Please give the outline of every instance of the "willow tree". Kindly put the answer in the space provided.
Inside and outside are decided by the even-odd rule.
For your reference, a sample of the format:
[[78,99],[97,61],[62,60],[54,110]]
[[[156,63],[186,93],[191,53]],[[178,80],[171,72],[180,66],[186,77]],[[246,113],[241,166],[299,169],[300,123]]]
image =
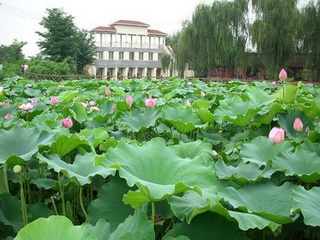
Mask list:
[[320,80],[320,33],[320,1],[318,1],[316,5],[311,1],[302,11],[302,20],[301,29],[300,34],[301,32],[302,47],[302,51],[305,55],[306,61],[306,68],[311,69],[311,76],[312,80]]
[[290,60],[294,57],[297,46],[297,38],[299,18],[300,14],[297,8],[297,0],[252,0],[252,5],[255,13],[256,19],[250,27],[250,33],[254,47],[255,47],[258,54],[263,65],[267,70],[268,75],[274,78],[280,69],[288,66]]
[[236,66],[240,66],[244,59],[247,35],[247,20],[246,15],[248,8],[248,0],[236,0],[232,2],[225,1],[219,2],[213,2],[211,5],[203,4],[198,5],[194,13],[192,18],[181,31],[178,43],[178,58],[184,58],[187,63],[195,70],[198,76],[206,76],[210,70],[219,66],[224,65],[231,69],[232,69]]

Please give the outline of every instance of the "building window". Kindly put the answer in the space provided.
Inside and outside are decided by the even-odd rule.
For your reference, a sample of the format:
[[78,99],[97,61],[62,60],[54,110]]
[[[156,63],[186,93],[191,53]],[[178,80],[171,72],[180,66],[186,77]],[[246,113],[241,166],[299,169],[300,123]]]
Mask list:
[[98,59],[103,59],[103,51],[99,51],[98,54]]
[[124,59],[124,52],[119,52],[119,59],[122,60]]
[[144,53],[143,52],[139,52],[139,60],[144,60],[143,57]]
[[149,60],[153,60],[153,53],[149,53]]
[[114,58],[114,53],[115,52],[111,51],[109,53],[109,60],[113,60]]
[[158,61],[162,60],[161,59],[161,55],[163,54],[159,53],[158,54]]
[[129,52],[129,60],[134,60],[134,52]]

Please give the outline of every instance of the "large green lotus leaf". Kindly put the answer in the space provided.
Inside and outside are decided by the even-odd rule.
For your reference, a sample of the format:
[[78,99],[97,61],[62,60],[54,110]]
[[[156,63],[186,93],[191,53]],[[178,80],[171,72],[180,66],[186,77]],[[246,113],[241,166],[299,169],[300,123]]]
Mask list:
[[285,151],[291,151],[293,148],[292,144],[288,141],[285,141],[281,143],[277,144],[274,145],[268,138],[269,137],[260,136],[255,138],[250,142],[244,144],[240,152],[240,154],[244,162],[249,162],[257,164],[259,167],[264,166],[269,162],[275,157],[275,153],[278,154]]
[[88,142],[91,145],[95,148],[96,147],[103,141],[107,139],[109,136],[109,135],[105,128],[95,128],[93,129],[83,129],[79,134],[79,136],[84,136],[85,138]]
[[150,127],[155,126],[156,122],[159,117],[161,113],[157,110],[148,108],[144,111],[139,111],[139,110],[131,112],[127,112],[123,114],[119,121],[123,124],[127,126],[134,132],[144,131]]
[[267,114],[265,115],[259,116],[261,115],[256,116],[255,120],[254,118],[254,123],[259,126],[262,124],[268,125],[269,124],[273,121],[273,119],[282,108],[282,105],[278,103],[272,103],[269,110]]
[[300,139],[304,139],[307,138],[307,133],[305,133],[304,129],[302,132],[298,133],[298,132],[294,130],[293,126],[295,119],[299,117],[303,123],[304,127],[302,128],[305,129],[309,126],[310,129],[312,127],[312,123],[308,117],[302,112],[297,110],[290,110],[289,112],[283,113],[279,115],[279,120],[278,120],[280,127],[284,129],[287,137]]
[[1,164],[5,163],[7,159],[12,158],[18,158],[26,161],[30,160],[33,155],[38,151],[39,146],[44,145],[50,145],[55,138],[55,136],[43,131],[41,132],[34,128],[24,128],[20,126],[16,125],[8,131],[0,129],[1,142],[0,140],[0,162]]
[[118,141],[113,137],[111,138],[110,138],[107,140],[103,142],[99,145],[99,149],[100,151],[104,151],[104,152],[108,151],[109,148],[113,148],[117,146],[118,145]]
[[108,169],[101,166],[96,166],[94,165],[96,154],[94,153],[87,153],[84,155],[77,155],[73,163],[69,164],[64,161],[57,155],[50,155],[46,158],[40,154],[37,155],[40,161],[46,162],[48,164],[48,168],[52,168],[58,173],[61,171],[68,174],[69,178],[74,178],[82,185],[89,184],[92,182],[92,178],[96,175],[99,175],[105,178],[110,175],[115,175],[115,169],[108,168]]
[[45,204],[41,202],[39,202],[37,203],[32,205],[30,204],[27,205],[27,212],[30,213],[31,217],[28,218],[29,222],[33,221],[41,217],[45,217],[45,218],[50,216],[54,214],[54,212]]
[[34,123],[36,128],[40,131],[44,131],[48,132],[52,134],[56,134],[58,133],[59,135],[64,134],[66,135],[69,134],[69,129],[66,128],[62,126],[61,121],[61,116],[54,112],[51,113],[45,112],[42,113],[34,117],[32,121]]
[[283,185],[278,187],[270,182],[265,183],[249,184],[238,190],[232,187],[228,187],[222,191],[221,196],[224,200],[229,202],[234,208],[239,208],[242,212],[252,213],[265,218],[279,224],[283,224],[292,222],[292,218],[290,216],[291,205],[290,194],[295,187],[296,186],[288,182],[284,183]]
[[124,222],[120,224],[116,230],[111,233],[110,224],[105,221],[104,219],[100,219],[94,227],[88,223],[84,224],[92,235],[97,237],[98,240],[127,240],[140,239],[151,240],[155,239],[155,234],[153,229],[153,225],[151,221],[149,221],[147,217],[142,211],[138,210],[133,216],[129,216]]
[[206,200],[197,193],[193,191],[189,191],[187,192],[182,196],[181,197],[177,196],[173,196],[168,199],[168,203],[170,204],[172,211],[181,221],[186,220],[186,221],[189,225],[191,221],[197,215],[210,210],[219,202],[219,198],[217,189],[213,188],[211,193],[215,196],[211,198]]
[[76,98],[78,95],[78,93],[74,91],[65,91],[61,93],[60,94],[58,97],[59,101],[63,103],[69,103],[73,101],[75,97]]
[[271,104],[275,99],[275,96],[258,87],[254,86],[249,86],[247,90],[248,97],[254,102],[263,103],[261,104],[267,105]]
[[282,171],[284,172],[286,176],[295,176],[302,181],[306,183],[312,183],[320,179],[320,158],[317,153],[308,151],[301,149],[299,149],[293,153],[291,152],[285,152],[280,155],[276,157],[272,164],[275,170]]
[[241,127],[246,127],[257,114],[260,110],[259,103],[255,103],[248,101],[244,102],[239,96],[233,96],[232,98],[228,98],[220,101],[220,106],[215,110],[214,114],[218,123],[221,123],[225,121],[229,121]]
[[295,101],[298,89],[298,87],[293,85],[287,85],[283,86],[276,94],[275,99],[283,102],[287,104],[294,103],[294,101]]
[[130,215],[134,214],[134,209],[129,205],[125,205],[122,200],[124,194],[133,189],[126,184],[126,181],[118,177],[115,177],[109,182],[101,187],[99,190],[97,199],[92,201],[88,207],[88,213],[90,221],[93,224],[97,223],[99,219],[105,219],[110,225],[111,231],[114,231],[118,226],[121,223]]
[[75,102],[71,108],[70,107],[69,111],[71,115],[77,122],[81,123],[87,120],[87,113],[85,107],[79,102]]
[[201,122],[197,115],[198,114],[193,113],[191,109],[182,109],[175,107],[171,108],[166,106],[163,110],[164,116],[164,123],[168,126],[172,127],[171,126],[175,127],[178,132],[184,134],[189,132],[193,130],[198,127],[201,127]]
[[306,141],[304,141],[302,145],[301,143],[301,148],[307,151],[314,152],[318,154],[319,157],[320,155],[320,143],[315,142],[315,143],[312,142],[308,140]]
[[237,183],[242,186],[243,186],[247,183],[254,183],[259,181],[264,178],[270,178],[274,171],[271,166],[272,165],[267,165],[262,171],[257,164],[253,163],[247,163],[241,162],[235,167],[226,165],[223,160],[220,160],[215,164],[216,174],[220,180],[221,179],[231,180]]
[[51,240],[61,239],[68,240],[97,240],[97,238],[91,235],[88,231],[84,226],[74,226],[71,221],[67,218],[63,216],[51,216],[48,218],[40,218],[30,223],[20,230],[14,240],[44,240],[42,239]]
[[32,88],[28,88],[24,90],[24,94],[25,92],[28,96],[33,97],[41,97],[42,95],[42,94],[41,90]]
[[0,196],[0,222],[1,222],[5,225],[12,226],[15,232],[17,232],[23,227],[23,223],[21,211],[21,207],[20,200],[15,196],[10,196],[10,194],[6,193],[1,195]]
[[3,119],[9,112],[12,116],[13,115],[16,113],[17,109],[14,105],[8,105],[10,106],[3,105],[5,106],[1,105],[0,106],[0,119]]
[[245,232],[241,231],[235,223],[229,221],[223,217],[219,215],[214,213],[206,212],[194,218],[190,224],[188,224],[185,222],[179,223],[174,225],[173,229],[166,234],[165,239],[169,237],[177,237],[183,235],[189,237],[190,239],[213,240],[246,240],[248,239],[245,234]]
[[197,112],[198,116],[203,123],[209,123],[214,121],[215,119],[214,115],[206,108],[201,108],[197,110]]
[[308,190],[307,190],[300,186],[299,186],[293,190],[292,196],[291,196],[293,200],[292,205],[294,209],[295,210],[296,210],[300,209],[304,217],[304,222],[306,225],[315,226],[320,226],[320,203],[319,205],[320,199],[320,187],[313,187],[312,189]]
[[88,141],[84,139],[83,135],[82,137],[78,136],[80,135],[74,134],[70,136],[69,137],[65,135],[60,135],[57,139],[52,145],[51,148],[51,152],[57,154],[61,155],[59,156],[64,156],[80,145],[89,145]]
[[198,157],[200,157],[206,160],[211,162],[212,158],[211,159],[212,152],[212,148],[211,144],[207,141],[203,141],[197,140],[199,141],[195,141],[188,143],[180,143],[182,144],[171,146],[174,148],[178,151],[179,157],[184,158],[194,159]]
[[161,138],[154,138],[150,141],[140,146],[135,142],[129,144],[124,141],[120,142],[116,148],[110,149],[105,155],[104,165],[118,169],[120,177],[126,179],[129,186],[137,185],[139,189],[136,192],[130,191],[124,197],[125,204],[129,204],[135,208],[139,207],[144,203],[152,201],[161,201],[173,195],[189,190],[195,190],[201,194],[201,188],[208,188],[214,185],[215,177],[213,164],[209,165],[200,155],[193,158],[182,158],[176,146],[166,146],[165,140]]
[[202,109],[206,109],[209,108],[209,107],[212,103],[212,101],[208,101],[200,99],[198,101],[193,104],[193,107]]

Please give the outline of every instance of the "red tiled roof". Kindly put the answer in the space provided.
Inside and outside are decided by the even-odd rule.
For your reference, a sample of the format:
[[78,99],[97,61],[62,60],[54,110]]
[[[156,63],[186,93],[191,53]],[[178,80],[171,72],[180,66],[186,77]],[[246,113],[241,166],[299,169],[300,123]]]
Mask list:
[[126,20],[119,20],[117,21],[112,24],[111,25],[111,26],[119,24],[117,25],[134,25],[141,26],[145,26],[147,27],[151,25],[138,21]]
[[167,35],[167,34],[158,30],[156,30],[148,29],[148,33],[150,34],[161,35]]
[[95,28],[92,30],[105,31],[115,31],[117,30],[113,27],[108,26],[106,27],[100,26]]

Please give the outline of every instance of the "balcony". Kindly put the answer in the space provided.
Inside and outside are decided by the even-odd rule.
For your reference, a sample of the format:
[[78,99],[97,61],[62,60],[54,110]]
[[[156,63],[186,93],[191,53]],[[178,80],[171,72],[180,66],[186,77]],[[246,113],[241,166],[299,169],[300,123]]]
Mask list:
[[163,49],[164,47],[164,45],[162,44],[156,44],[142,43],[134,42],[136,43],[126,42],[120,42],[114,41],[116,42],[96,42],[96,46],[99,47],[108,47],[125,48],[133,48],[150,49]]

